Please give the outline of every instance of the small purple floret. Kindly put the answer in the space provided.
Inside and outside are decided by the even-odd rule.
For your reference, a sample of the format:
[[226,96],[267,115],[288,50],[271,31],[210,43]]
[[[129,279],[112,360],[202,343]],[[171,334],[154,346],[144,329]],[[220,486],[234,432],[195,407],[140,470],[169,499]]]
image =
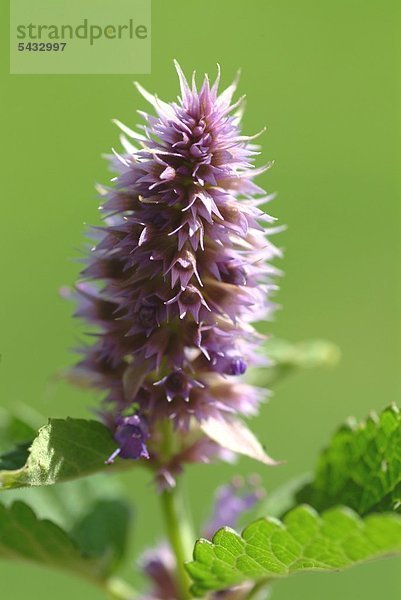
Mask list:
[[230,363],[229,374],[234,375],[241,375],[245,373],[247,369],[247,366],[245,362],[242,358],[238,357],[234,358],[230,361]]
[[254,507],[264,494],[263,489],[259,487],[259,480],[253,481],[251,476],[251,481],[244,483],[241,478],[234,480],[231,484],[220,487],[216,492],[213,516],[204,528],[203,535],[208,538],[212,537],[216,531],[225,526],[235,528],[241,515]]
[[108,458],[107,464],[113,463],[114,459],[118,456],[125,459],[130,459],[149,458],[149,454],[146,445],[146,441],[149,437],[148,427],[142,418],[137,415],[119,418],[117,426],[114,435],[115,441],[119,444],[119,448]]

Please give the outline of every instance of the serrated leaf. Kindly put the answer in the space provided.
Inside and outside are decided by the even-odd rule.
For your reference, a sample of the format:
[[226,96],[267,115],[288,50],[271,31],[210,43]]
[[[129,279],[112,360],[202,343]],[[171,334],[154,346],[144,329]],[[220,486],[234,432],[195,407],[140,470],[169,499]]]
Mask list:
[[202,596],[211,590],[220,590],[246,582],[285,577],[296,573],[308,571],[335,571],[344,569],[368,560],[401,553],[401,516],[393,514],[371,515],[363,520],[350,509],[338,507],[325,512],[321,516],[310,506],[300,506],[289,512],[282,521],[272,518],[259,519],[248,526],[241,535],[228,528],[223,528],[216,533],[211,542],[201,539],[195,545],[193,562],[186,564],[187,570],[194,582],[192,590],[195,596]]
[[67,533],[50,521],[38,519],[33,511],[23,502],[17,501],[10,507],[5,507],[0,504],[0,558],[33,562],[39,564],[73,571],[78,574],[92,580],[103,579],[104,575],[102,560],[85,557],[78,547]]
[[[100,422],[88,420],[67,418],[69,419],[50,419],[48,424],[40,429],[30,448],[30,452],[24,465],[16,469],[4,469],[0,471],[0,490],[13,488],[50,485],[111,468],[105,465],[105,461],[115,449],[116,445],[109,430]],[[10,458],[6,464],[10,464]]]
[[380,416],[373,414],[365,421],[358,423],[351,421],[337,431],[327,449],[322,453],[312,482],[304,487],[297,495],[297,501],[310,504],[320,511],[335,505],[344,504],[352,508],[361,515],[373,512],[381,512],[389,510],[401,512],[401,413],[395,405],[383,410]]

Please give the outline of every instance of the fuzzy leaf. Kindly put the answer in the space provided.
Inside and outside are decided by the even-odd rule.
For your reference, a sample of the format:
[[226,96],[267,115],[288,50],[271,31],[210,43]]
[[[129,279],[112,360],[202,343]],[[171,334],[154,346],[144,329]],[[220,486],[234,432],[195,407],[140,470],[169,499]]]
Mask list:
[[69,570],[92,580],[103,579],[107,574],[104,569],[104,563],[102,559],[89,558],[84,555],[78,546],[64,530],[50,521],[38,519],[35,514],[25,503],[17,501],[10,507],[5,507],[0,504],[0,558],[33,562],[43,565]]
[[392,511],[401,512],[401,413],[395,405],[383,410],[380,416],[373,414],[365,421],[359,424],[353,421],[340,428],[334,436],[329,446],[321,456],[313,481],[297,493],[298,502],[307,502],[320,511],[335,505],[344,504],[350,507],[361,515],[373,512]]
[[[13,488],[49,485],[87,475],[110,468],[105,465],[105,461],[115,449],[116,445],[108,429],[99,422],[80,419],[50,419],[48,424],[40,429],[30,448],[29,455],[25,455],[26,461],[21,467],[21,461],[24,456],[20,454],[2,457],[3,470],[0,471],[0,489],[4,490]],[[18,465],[16,469],[9,468],[14,464]]]
[[395,554],[401,553],[401,516],[393,514],[371,515],[363,520],[350,509],[338,507],[320,515],[310,506],[300,506],[287,513],[283,521],[272,518],[259,519],[248,526],[241,535],[228,528],[221,529],[214,536],[212,542],[202,539],[196,543],[194,551],[194,561],[185,565],[194,582],[193,589],[194,596],[202,596],[212,590],[219,590],[248,581],[258,581],[268,578],[278,578],[305,571],[335,571],[347,568],[362,562]]

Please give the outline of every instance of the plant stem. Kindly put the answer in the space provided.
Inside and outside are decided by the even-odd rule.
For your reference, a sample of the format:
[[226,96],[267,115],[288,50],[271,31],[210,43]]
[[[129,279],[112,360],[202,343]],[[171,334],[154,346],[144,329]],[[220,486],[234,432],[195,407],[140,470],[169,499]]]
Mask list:
[[166,490],[161,493],[161,501],[166,529],[167,535],[176,559],[177,566],[176,571],[176,579],[180,597],[176,600],[186,600],[191,598],[189,590],[189,578],[183,563],[191,557],[191,539],[188,520],[185,515],[183,500],[177,488],[170,490]]
[[137,596],[137,592],[126,582],[116,577],[115,577],[109,579],[104,582],[103,588],[108,595],[111,600],[134,600]]

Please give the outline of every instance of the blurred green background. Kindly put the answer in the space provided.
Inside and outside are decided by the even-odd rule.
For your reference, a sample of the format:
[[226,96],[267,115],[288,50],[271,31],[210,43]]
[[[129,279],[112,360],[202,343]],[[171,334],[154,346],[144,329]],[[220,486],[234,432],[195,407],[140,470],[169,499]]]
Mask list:
[[[283,0],[202,0],[153,0],[153,74],[139,78],[142,84],[165,99],[175,99],[178,86],[171,59],[177,58],[187,73],[193,70],[215,74],[217,61],[222,65],[224,83],[229,83],[239,66],[242,70],[240,91],[248,96],[244,130],[252,134],[266,124],[269,130],[262,138],[264,160],[276,159],[274,168],[259,179],[266,189],[280,193],[269,209],[289,229],[276,240],[285,250],[284,272],[278,299],[283,308],[268,330],[293,341],[316,337],[333,340],[342,349],[342,362],[334,369],[305,372],[283,383],[252,425],[273,456],[288,461],[285,465],[272,470],[243,459],[235,466],[196,467],[188,470],[188,482],[195,515],[204,517],[214,487],[239,472],[258,471],[269,491],[288,478],[312,469],[318,450],[327,442],[332,431],[349,413],[362,418],[371,408],[380,409],[392,401],[401,402],[400,377],[400,308],[399,135],[400,3],[393,0],[339,0],[335,2]],[[146,106],[132,86],[132,76],[10,76],[4,59],[1,73],[2,109],[0,113],[2,140],[1,282],[0,375],[2,405],[11,406],[24,401],[46,416],[86,416],[95,399],[54,380],[54,373],[75,360],[71,351],[84,328],[71,319],[72,306],[58,297],[59,287],[73,282],[80,268],[76,261],[83,243],[84,223],[97,223],[97,202],[93,183],[106,182],[110,176],[100,155],[118,143],[118,134],[110,119],[116,117],[131,126],[138,121],[135,110]],[[274,600],[339,600],[398,598],[401,592],[401,561],[393,559],[340,574],[299,576],[275,585]],[[101,600],[102,594],[79,580],[38,568],[2,562],[0,566],[2,598],[78,598]],[[125,567],[126,576],[133,577],[134,557],[143,545],[157,540],[160,534],[157,500],[147,475],[139,470],[122,476],[123,485],[137,507],[131,559]],[[7,58],[7,8],[3,2],[2,56]]]

